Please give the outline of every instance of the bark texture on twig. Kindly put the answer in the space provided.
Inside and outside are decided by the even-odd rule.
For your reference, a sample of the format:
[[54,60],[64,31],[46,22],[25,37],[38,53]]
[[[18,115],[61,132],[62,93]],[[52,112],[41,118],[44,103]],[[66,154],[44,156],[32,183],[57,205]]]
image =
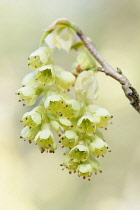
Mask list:
[[98,71],[104,72],[107,76],[110,76],[116,80],[122,85],[122,89],[123,89],[126,96],[129,100],[131,105],[140,113],[140,99],[139,95],[136,90],[131,84],[128,79],[124,76],[119,68],[118,67],[117,71],[110,66],[106,61],[100,54],[94,45],[89,41],[88,40],[84,33],[76,27],[76,32],[79,37],[84,44],[90,52],[95,58],[97,61],[97,62],[102,66],[98,68]]

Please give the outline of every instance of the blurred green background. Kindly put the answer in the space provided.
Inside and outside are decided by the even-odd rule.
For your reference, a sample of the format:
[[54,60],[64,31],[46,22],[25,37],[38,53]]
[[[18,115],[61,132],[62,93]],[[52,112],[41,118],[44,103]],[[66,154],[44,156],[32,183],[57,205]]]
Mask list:
[[[42,37],[42,29],[44,29],[57,18],[65,17],[79,26],[93,41],[100,52],[114,68],[120,67],[125,75],[129,78],[131,82],[140,94],[140,0],[132,0],[67,0],[1,0],[0,3],[1,16],[0,21],[0,61],[1,65],[0,76],[0,93],[1,97],[0,110],[1,125],[0,138],[1,143],[0,148],[0,210],[67,210],[76,209],[85,210],[89,209],[100,210],[140,210],[140,204],[140,118],[138,113],[131,107],[118,82],[100,73],[98,75],[100,86],[98,105],[107,109],[111,112],[114,117],[112,126],[110,125],[108,131],[104,132],[106,140],[110,146],[112,153],[107,154],[103,160],[101,157],[103,175],[93,176],[90,182],[82,180],[75,175],[69,175],[67,171],[61,171],[59,164],[63,161],[62,148],[54,154],[40,153],[38,148],[23,141],[19,138],[22,127],[19,122],[23,113],[31,108],[23,107],[18,101],[18,97],[14,94],[19,87],[20,89],[22,77],[31,71],[27,68],[26,60],[29,54],[38,48],[39,39]],[[71,56],[66,55],[67,59],[63,59],[64,54],[60,55],[56,55],[58,61],[65,66],[70,66],[72,60]]]

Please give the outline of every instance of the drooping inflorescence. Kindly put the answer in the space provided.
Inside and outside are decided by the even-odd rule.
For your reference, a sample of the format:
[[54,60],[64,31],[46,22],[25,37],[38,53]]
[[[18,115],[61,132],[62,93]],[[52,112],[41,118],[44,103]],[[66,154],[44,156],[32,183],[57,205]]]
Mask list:
[[[96,64],[94,59],[78,38],[69,21],[65,20],[60,20],[55,23],[46,30],[42,39],[42,46],[30,55],[28,59],[28,65],[32,70],[32,72],[25,76],[22,82],[22,87],[17,92],[20,98],[19,101],[23,101],[23,105],[29,106],[36,105],[32,110],[24,114],[21,121],[24,126],[23,130],[21,132],[21,138],[34,142],[39,148],[42,153],[46,150],[53,154],[57,148],[58,142],[62,144],[66,149],[64,162],[60,165],[69,170],[69,173],[76,172],[85,179],[87,176],[89,181],[93,172],[101,172],[100,165],[97,159],[100,156],[104,156],[108,150],[108,146],[104,139],[100,128],[106,128],[112,117],[109,112],[105,109],[94,104],[97,97],[98,85],[96,78]],[[72,65],[73,73],[64,69],[56,64],[52,56],[54,48],[62,49],[68,52],[75,49],[79,52],[77,58],[74,64]],[[57,133],[59,139],[57,143],[54,137],[54,133]],[[74,88],[72,96],[69,91]]]

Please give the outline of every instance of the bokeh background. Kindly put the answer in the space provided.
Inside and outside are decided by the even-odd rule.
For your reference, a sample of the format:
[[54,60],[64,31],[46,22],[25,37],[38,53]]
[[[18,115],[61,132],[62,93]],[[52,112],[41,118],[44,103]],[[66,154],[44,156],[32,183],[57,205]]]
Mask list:
[[[64,0],[0,0],[0,63],[1,67],[0,72],[0,144],[0,210],[64,210],[77,209],[84,210],[88,209],[99,210],[140,210],[140,118],[138,113],[131,107],[120,86],[117,82],[101,73],[97,74],[100,86],[99,98],[97,102],[100,106],[107,108],[114,116],[112,125],[110,125],[108,130],[104,132],[106,140],[110,146],[112,153],[107,154],[104,159],[101,158],[103,175],[93,176],[90,182],[78,178],[75,174],[69,176],[68,171],[62,171],[59,165],[63,160],[63,152],[61,148],[54,154],[41,154],[37,147],[24,142],[19,138],[22,127],[19,122],[23,113],[30,109],[22,106],[15,95],[16,90],[20,87],[23,76],[31,71],[27,68],[26,60],[29,54],[38,48],[38,44],[42,34],[42,30],[57,18],[65,17],[78,25],[93,41],[100,52],[114,68],[120,67],[125,75],[129,78],[140,94],[140,0],[134,0]],[[62,53],[55,55],[58,62],[69,68],[73,60],[73,56]]]

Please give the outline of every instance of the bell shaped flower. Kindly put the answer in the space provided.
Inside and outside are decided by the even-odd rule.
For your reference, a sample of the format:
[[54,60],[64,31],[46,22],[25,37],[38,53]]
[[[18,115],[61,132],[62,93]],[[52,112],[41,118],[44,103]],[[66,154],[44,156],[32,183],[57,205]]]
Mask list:
[[58,89],[62,90],[63,89],[68,89],[73,85],[75,81],[75,77],[71,72],[67,71],[62,68],[58,66],[55,66],[54,70],[56,79],[56,84],[58,88]]
[[62,49],[68,52],[71,48],[73,44],[76,34],[73,29],[65,25],[58,25],[53,29],[55,30],[50,30],[48,34],[46,33],[47,35],[44,40],[45,40],[46,44],[51,48],[55,48]]
[[82,144],[79,144],[77,145],[71,149],[69,153],[69,157],[71,157],[73,161],[74,162],[78,162],[82,161],[83,162],[87,160],[89,156],[89,151],[88,147]]
[[73,162],[69,156],[67,156],[64,161],[62,165],[64,166],[69,170],[76,170],[78,166],[78,162]]
[[21,137],[28,140],[33,141],[40,128],[40,126],[39,126],[35,128],[30,128],[27,126],[23,128],[21,132]]
[[100,128],[104,127],[104,128],[108,126],[108,124],[112,117],[109,112],[105,109],[103,108],[102,108],[98,109],[98,111],[96,113],[96,115],[100,117],[100,122],[96,125]]
[[96,124],[99,120],[98,116],[97,118],[96,116],[95,118],[90,115],[85,115],[83,116],[78,120],[77,125],[77,130],[82,133],[85,133],[90,136],[94,134],[96,130]]
[[38,135],[36,135],[34,140],[36,144],[45,149],[50,149],[51,147],[54,143],[55,142],[54,137],[52,133],[49,128],[49,125],[48,124],[44,124],[42,128],[37,134]]
[[46,95],[44,100],[44,104],[45,108],[49,110],[52,113],[56,113],[60,115],[61,117],[63,113],[64,113],[66,104],[65,101],[67,97],[65,96],[64,98],[64,95],[59,93],[55,91],[48,91]]
[[46,65],[44,66],[43,66],[37,69],[36,76],[37,79],[39,83],[49,85],[49,86],[53,84],[55,82],[55,78],[54,73],[53,65]]
[[76,134],[77,133],[71,130],[67,130],[64,135],[63,134],[61,138],[62,144],[64,147],[73,147],[77,144],[78,140],[78,135]]
[[90,177],[92,175],[93,169],[91,165],[88,161],[85,162],[79,165],[77,169],[78,173],[79,176],[88,177]]
[[94,103],[94,102],[97,97],[98,87],[98,83],[95,76],[95,72],[94,72],[91,70],[87,71],[84,71],[79,74],[76,80],[75,85],[75,90],[76,96],[78,100],[86,102],[84,103],[86,104],[90,104]]
[[42,154],[47,148],[47,152],[49,150],[50,153],[54,153],[54,152],[57,148],[57,144],[55,140],[54,143],[52,145],[48,145],[44,146],[44,144],[38,144],[38,147],[40,150]]
[[32,128],[37,126],[41,124],[42,122],[42,116],[44,111],[45,111],[43,107],[42,106],[39,106],[35,107],[32,111],[28,112],[25,113],[22,118],[22,121],[24,125],[29,127]]
[[92,140],[89,145],[89,148],[90,152],[96,156],[98,156],[105,155],[107,151],[108,146],[106,142],[104,141],[99,137],[95,135],[94,136]]
[[52,56],[52,50],[50,48],[46,47],[40,47],[40,48],[35,51],[36,52],[31,53],[31,54],[28,59],[28,66],[32,67],[30,68],[32,69],[36,69],[45,65],[48,64],[54,63],[54,62],[51,56]]
[[20,88],[17,92],[18,96],[19,94],[20,99],[26,100],[25,101],[25,105],[28,106],[32,106],[36,101],[38,97],[42,92],[43,90],[41,86],[35,83],[31,85],[30,85],[26,87],[27,86]]
[[112,117],[110,113],[105,109],[95,105],[89,105],[88,107],[87,105],[87,110],[94,116],[100,117],[100,120],[97,124],[98,127],[101,128],[103,127],[104,128],[108,126],[108,124]]
[[79,176],[83,176],[83,178],[90,177],[91,177],[92,173],[95,172],[99,171],[100,169],[100,165],[98,161],[94,158],[89,158],[88,160],[80,164],[77,168],[78,174]]
[[66,103],[65,110],[64,108],[64,113],[67,118],[73,118],[77,117],[81,109],[82,105],[80,102],[74,99],[70,99],[65,101]]

